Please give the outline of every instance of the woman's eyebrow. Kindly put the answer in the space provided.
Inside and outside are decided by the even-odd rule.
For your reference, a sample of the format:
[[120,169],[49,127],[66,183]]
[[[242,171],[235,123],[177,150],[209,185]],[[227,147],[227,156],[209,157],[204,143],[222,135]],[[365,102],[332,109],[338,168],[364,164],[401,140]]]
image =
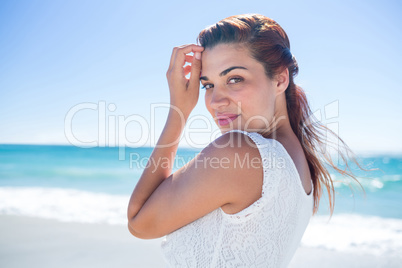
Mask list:
[[225,70],[220,73],[220,76],[224,76],[230,72],[231,71],[235,69],[243,69],[247,70],[247,68],[240,66],[234,66],[232,67],[231,67]]
[[[221,77],[226,75],[231,71],[235,69],[240,69],[249,70],[245,67],[239,66],[234,66],[230,67],[226,69],[219,74],[220,77],[221,75]],[[206,76],[202,76],[201,75],[200,80],[203,80],[208,81],[208,78]]]

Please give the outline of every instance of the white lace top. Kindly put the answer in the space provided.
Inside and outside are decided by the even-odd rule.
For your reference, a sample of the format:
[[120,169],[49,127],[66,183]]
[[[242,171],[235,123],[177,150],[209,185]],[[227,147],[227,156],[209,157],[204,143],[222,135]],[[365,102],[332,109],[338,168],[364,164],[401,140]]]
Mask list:
[[277,141],[273,139],[267,139],[257,133],[235,130],[247,135],[254,141],[258,148],[263,161],[263,168],[264,174],[261,198],[245,209],[235,214],[227,214],[220,208],[213,211],[201,218],[181,228],[166,236],[162,242],[162,249],[168,267],[286,267],[296,251],[313,211],[313,194],[306,194],[301,182],[296,166],[284,147]]

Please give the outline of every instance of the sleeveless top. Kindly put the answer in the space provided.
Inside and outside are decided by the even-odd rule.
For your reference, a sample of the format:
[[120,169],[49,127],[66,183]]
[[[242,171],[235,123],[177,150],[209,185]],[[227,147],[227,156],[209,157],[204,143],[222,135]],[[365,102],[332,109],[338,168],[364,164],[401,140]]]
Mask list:
[[261,197],[250,206],[235,214],[227,214],[220,208],[165,236],[162,242],[162,250],[168,267],[287,267],[299,244],[313,212],[313,191],[307,196],[302,185],[296,166],[284,147],[277,140],[265,138],[256,132],[249,132],[237,130],[232,130],[248,135],[257,146],[261,155],[263,166],[263,183]]

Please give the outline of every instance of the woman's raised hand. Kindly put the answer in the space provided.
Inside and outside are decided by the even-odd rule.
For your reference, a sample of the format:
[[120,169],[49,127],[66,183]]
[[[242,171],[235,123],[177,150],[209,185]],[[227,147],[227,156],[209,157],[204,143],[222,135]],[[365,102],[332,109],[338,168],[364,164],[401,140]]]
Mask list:
[[[172,54],[168,71],[166,72],[170,93],[170,103],[174,109],[179,109],[186,120],[198,102],[200,81],[199,83],[201,68],[201,53],[204,49],[203,47],[194,44],[190,45],[186,45],[174,48]],[[186,77],[190,72],[191,74],[189,78]],[[186,63],[192,64],[184,66]],[[193,55],[189,55],[192,51]]]

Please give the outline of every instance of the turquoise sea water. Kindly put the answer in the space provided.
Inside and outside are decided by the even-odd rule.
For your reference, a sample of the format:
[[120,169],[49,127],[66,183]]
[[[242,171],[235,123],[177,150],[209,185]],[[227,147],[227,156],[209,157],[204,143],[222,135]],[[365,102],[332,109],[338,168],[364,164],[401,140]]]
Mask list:
[[[0,214],[22,215],[56,219],[64,221],[89,222],[100,222],[114,224],[126,224],[125,213],[128,199],[152,151],[152,148],[125,148],[124,152],[116,148],[95,148],[87,149],[68,146],[0,145]],[[356,171],[365,190],[365,196],[356,183],[352,184],[354,188],[353,193],[345,183],[335,183],[336,193],[335,213],[328,225],[329,216],[327,211],[328,203],[323,196],[318,216],[314,216],[303,240],[304,245],[331,248],[337,250],[353,250],[354,247],[374,249],[381,245],[386,251],[402,249],[402,156],[381,155],[369,157],[359,157],[364,167],[381,169],[367,173]],[[176,170],[191,159],[200,151],[182,148],[178,150],[175,168]],[[378,235],[371,239],[361,232],[370,232]],[[329,233],[335,236],[330,243],[322,237],[328,237]],[[352,234],[342,238],[346,231],[356,233],[355,239]],[[340,176],[333,173],[334,180],[342,180]]]

